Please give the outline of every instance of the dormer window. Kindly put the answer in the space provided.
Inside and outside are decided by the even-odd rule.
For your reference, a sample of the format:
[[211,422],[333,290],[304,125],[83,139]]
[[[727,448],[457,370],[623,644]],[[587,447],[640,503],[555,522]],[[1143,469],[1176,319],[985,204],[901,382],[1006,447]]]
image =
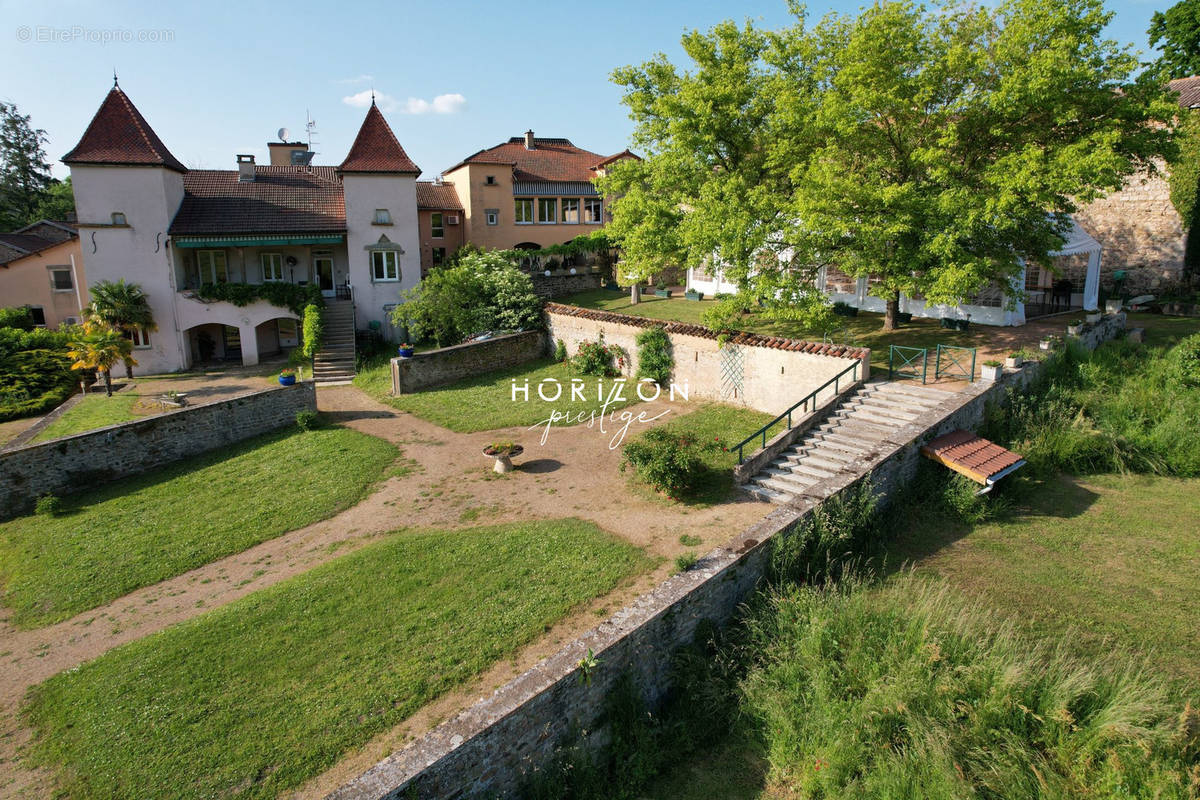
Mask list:
[[111,224],[115,226],[128,226],[126,215],[122,212],[111,212]]
[[377,225],[389,225],[393,224],[389,209],[384,208],[375,209],[373,223]]
[[496,185],[496,179],[494,175],[487,175],[485,179],[485,185]]

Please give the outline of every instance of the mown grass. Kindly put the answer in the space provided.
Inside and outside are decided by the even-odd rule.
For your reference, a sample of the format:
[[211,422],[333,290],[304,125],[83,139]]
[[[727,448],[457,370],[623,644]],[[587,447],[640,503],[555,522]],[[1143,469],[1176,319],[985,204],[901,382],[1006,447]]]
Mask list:
[[267,434],[77,495],[62,497],[63,512],[57,516],[26,516],[0,524],[0,594],[16,625],[31,627],[49,624],[108,602],[135,589],[158,582],[327,517],[357,502],[399,453],[391,443],[349,429],[332,427],[301,433],[292,429]]
[[[679,500],[690,505],[705,506],[725,501],[736,492],[731,471],[737,463],[737,454],[726,449],[771,421],[772,416],[749,408],[712,403],[670,420],[663,427],[677,434],[688,437],[697,443],[697,452],[703,464],[703,471],[693,490],[684,494]],[[632,481],[639,482],[635,476]]]
[[36,442],[47,441],[130,421],[139,417],[132,411],[140,398],[138,394],[117,392],[111,398],[102,393],[87,395],[39,432],[31,441]]
[[[615,381],[591,376],[581,376],[565,365],[546,358],[463,380],[446,386],[395,397],[391,395],[390,367],[386,359],[367,366],[354,378],[354,384],[380,402],[456,432],[467,433],[511,427],[527,427],[544,424],[554,412],[565,417],[554,421],[555,426],[586,423],[591,413],[598,415],[623,408],[638,400],[632,381],[627,381],[622,391],[624,399],[604,406],[604,401],[614,389]],[[543,400],[538,393],[539,383],[544,380],[558,381],[562,394],[554,401]],[[572,379],[584,380],[584,400],[572,399],[570,387]],[[548,397],[554,397],[558,388],[549,382],[543,392]],[[523,391],[513,394],[514,381],[519,388],[528,385],[528,401]]]
[[654,566],[638,549],[582,521],[570,519],[453,531],[404,532],[151,637],[129,644],[34,688],[26,711],[38,735],[33,758],[56,769],[62,791],[72,797],[268,798],[298,785],[332,765],[339,757],[531,641],[578,604],[610,591],[623,579]]

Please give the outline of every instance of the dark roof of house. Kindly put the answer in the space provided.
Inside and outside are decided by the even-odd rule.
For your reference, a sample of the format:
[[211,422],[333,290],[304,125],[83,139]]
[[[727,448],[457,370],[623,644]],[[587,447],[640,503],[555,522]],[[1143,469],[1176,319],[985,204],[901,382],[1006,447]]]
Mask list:
[[98,164],[136,166],[160,166],[183,173],[187,173],[187,168],[172,155],[141,114],[119,87],[114,86],[101,105],[76,146],[61,159],[65,164]]
[[589,181],[596,175],[593,166],[606,157],[599,154],[576,147],[568,139],[535,137],[533,149],[526,149],[524,137],[512,137],[506,142],[477,152],[451,168],[448,172],[467,164],[478,163],[506,164],[513,166],[513,180],[523,182],[550,181]]
[[374,102],[368,110],[366,117],[346,158],[340,165],[341,172],[362,173],[394,172],[419,174],[421,170],[407,155]]
[[[719,334],[710,328],[693,324],[652,319],[549,302],[545,306],[547,313],[569,316],[616,324],[623,324],[642,328],[659,327],[670,333],[716,340]],[[735,332],[728,339],[729,343],[747,346],[763,347],[835,357],[859,359],[870,353],[868,349],[832,344],[809,342],[804,340],[760,335],[744,332]]]
[[328,166],[256,166],[254,181],[239,181],[238,170],[192,170],[183,177],[185,196],[169,230],[171,235],[342,232],[346,227],[343,187],[336,168]]
[[1200,108],[1200,76],[1193,76],[1169,81],[1169,88],[1179,94],[1178,102],[1182,108]]
[[0,233],[0,265],[4,265],[49,248],[76,237],[74,228],[63,223],[57,223],[47,220],[42,220],[11,233]]
[[436,184],[425,181],[417,181],[416,186],[416,201],[419,209],[430,209],[463,210],[463,206],[451,183]]

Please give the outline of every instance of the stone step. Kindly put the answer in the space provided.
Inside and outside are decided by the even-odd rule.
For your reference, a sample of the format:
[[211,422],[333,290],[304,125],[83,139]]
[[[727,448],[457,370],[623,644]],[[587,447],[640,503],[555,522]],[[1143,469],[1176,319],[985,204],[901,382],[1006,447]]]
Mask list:
[[903,396],[909,398],[918,403],[927,404],[931,407],[939,404],[946,398],[944,393],[939,390],[923,389],[893,382],[877,386],[876,391],[893,396]]
[[788,451],[775,461],[787,466],[799,464],[822,470],[830,474],[835,474],[855,462],[849,458],[844,460],[830,456],[828,452],[829,448],[816,448],[811,451],[797,453]]
[[829,432],[839,432],[855,437],[862,437],[871,441],[877,441],[887,437],[895,430],[892,426],[882,425],[854,417],[835,417],[817,427],[818,430]]
[[746,484],[741,487],[744,492],[761,501],[780,504],[785,503],[792,499],[793,495],[764,486],[752,484]]
[[872,425],[890,433],[902,427],[912,421],[888,415],[870,408],[857,407],[846,409],[840,409],[835,413],[830,421],[843,420]]
[[752,479],[753,484],[785,494],[797,496],[803,493],[818,481],[812,480],[806,482],[800,479],[789,480],[782,477],[759,474]]
[[915,404],[897,402],[892,398],[875,395],[868,395],[860,398],[856,398],[841,406],[845,408],[862,408],[874,410],[908,420],[916,419],[928,409]]
[[853,453],[826,445],[822,448],[820,440],[802,441],[797,443],[783,453],[790,460],[803,458],[816,459],[824,462],[831,468],[841,469],[860,460],[861,456],[857,451]]
[[778,459],[767,466],[764,471],[771,474],[791,474],[820,480],[835,476],[838,471],[825,469],[819,466],[807,464],[804,460],[796,462],[783,461],[781,464]]

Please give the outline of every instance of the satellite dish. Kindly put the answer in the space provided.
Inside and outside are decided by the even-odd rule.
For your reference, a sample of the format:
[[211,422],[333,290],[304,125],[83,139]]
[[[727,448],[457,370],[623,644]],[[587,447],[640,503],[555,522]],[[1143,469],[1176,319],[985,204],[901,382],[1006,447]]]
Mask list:
[[284,142],[288,141],[290,133],[286,127],[282,127],[278,130],[277,134],[280,140],[280,141]]

